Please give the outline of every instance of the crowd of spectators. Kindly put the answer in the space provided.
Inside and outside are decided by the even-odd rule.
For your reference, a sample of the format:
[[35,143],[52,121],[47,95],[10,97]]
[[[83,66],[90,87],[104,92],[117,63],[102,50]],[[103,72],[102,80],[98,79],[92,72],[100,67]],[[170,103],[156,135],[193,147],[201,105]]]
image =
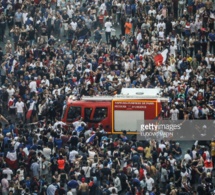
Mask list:
[[[212,121],[215,117],[215,38],[214,25],[215,21],[214,2],[210,0],[145,0],[141,1],[129,0],[125,1],[117,0],[89,0],[84,2],[64,0],[1,0],[0,5],[0,68],[1,84],[0,93],[1,125],[0,144],[1,148],[0,167],[1,191],[2,195],[65,195],[85,195],[90,194],[103,195],[142,195],[213,194],[213,168],[215,161],[215,143],[213,139],[204,149],[197,143],[186,151],[182,151],[180,144],[174,141],[163,141],[154,140],[137,142],[135,136],[131,137],[127,136],[125,132],[116,138],[106,134],[105,129],[101,124],[96,128],[89,128],[82,118],[69,127],[60,122],[63,110],[70,95],[80,96],[109,95],[120,94],[122,88],[161,88],[162,96],[169,98],[169,102],[164,103],[161,117],[174,120],[203,119]],[[167,59],[157,63],[155,57],[168,48]],[[83,126],[83,131],[78,132],[79,126]],[[26,114],[28,110],[32,110],[30,115]]]

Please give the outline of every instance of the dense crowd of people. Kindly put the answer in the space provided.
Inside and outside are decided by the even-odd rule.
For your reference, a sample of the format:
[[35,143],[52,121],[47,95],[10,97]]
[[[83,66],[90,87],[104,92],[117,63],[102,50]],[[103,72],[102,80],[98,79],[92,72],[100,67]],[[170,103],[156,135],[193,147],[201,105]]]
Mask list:
[[[158,0],[152,1],[90,0],[85,2],[60,0],[30,0],[2,0],[0,4],[0,69],[1,81],[0,96],[1,122],[0,145],[1,149],[0,158],[1,195],[8,195],[80,195],[94,194],[99,195],[152,195],[213,194],[215,154],[215,140],[208,141],[204,148],[197,142],[186,151],[183,151],[179,143],[171,140],[149,140],[137,141],[135,136],[127,136],[125,132],[117,137],[107,134],[103,124],[90,128],[83,117],[68,126],[60,120],[69,96],[96,96],[120,94],[122,88],[161,88],[162,96],[169,98],[169,102],[164,103],[161,114],[162,118],[174,120],[185,120],[194,119],[213,120],[215,116],[215,32],[214,26],[215,20],[214,3],[210,0]],[[157,61],[158,57],[167,48],[167,56],[163,56],[162,60]]]

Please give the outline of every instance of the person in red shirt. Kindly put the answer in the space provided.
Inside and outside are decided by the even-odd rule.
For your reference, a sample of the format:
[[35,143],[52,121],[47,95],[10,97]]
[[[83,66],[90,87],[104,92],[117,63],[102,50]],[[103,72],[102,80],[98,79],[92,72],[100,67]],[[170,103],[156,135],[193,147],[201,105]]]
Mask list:
[[37,87],[39,87],[41,83],[41,76],[38,76],[36,81]]
[[62,154],[57,161],[58,167],[59,172],[60,171],[64,170],[66,162],[65,161],[63,157],[62,158]]
[[142,164],[139,170],[139,180],[141,181],[144,177],[144,166]]

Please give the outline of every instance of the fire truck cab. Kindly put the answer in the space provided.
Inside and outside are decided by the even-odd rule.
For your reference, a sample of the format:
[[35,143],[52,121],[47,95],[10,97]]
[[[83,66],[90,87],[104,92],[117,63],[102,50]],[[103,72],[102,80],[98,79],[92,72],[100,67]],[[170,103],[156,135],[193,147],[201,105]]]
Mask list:
[[88,124],[89,128],[93,126],[97,127],[100,122],[103,126],[105,131],[109,133],[115,134],[119,134],[126,130],[130,134],[137,134],[137,120],[152,120],[156,118],[160,114],[161,108],[161,102],[166,100],[160,96],[160,88],[153,89],[149,89],[141,88],[138,89],[134,88],[123,88],[120,95],[110,96],[103,96],[83,97],[79,100],[74,99],[74,97],[69,97],[66,105],[63,112],[62,121],[68,124],[70,124],[78,120],[82,117],[84,122]]

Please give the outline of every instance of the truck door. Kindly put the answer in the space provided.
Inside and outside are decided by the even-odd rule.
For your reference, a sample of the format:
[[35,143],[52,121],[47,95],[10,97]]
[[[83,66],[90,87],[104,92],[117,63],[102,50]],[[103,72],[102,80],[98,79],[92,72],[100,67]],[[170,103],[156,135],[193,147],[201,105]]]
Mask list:
[[93,115],[93,119],[92,117],[93,122],[99,124],[97,123],[101,123],[103,126],[105,130],[105,131],[109,132],[111,127],[111,124],[109,124],[108,113],[109,113],[108,110],[110,108],[106,107],[95,107],[95,109]]
[[73,121],[79,120],[80,116],[81,118],[82,108],[79,106],[73,106],[69,107],[69,109],[67,115],[67,122],[75,122]]
[[93,122],[92,119],[93,108],[91,107],[85,107],[84,110],[84,120],[83,118],[84,122],[85,122],[90,126],[88,127],[92,127]]

